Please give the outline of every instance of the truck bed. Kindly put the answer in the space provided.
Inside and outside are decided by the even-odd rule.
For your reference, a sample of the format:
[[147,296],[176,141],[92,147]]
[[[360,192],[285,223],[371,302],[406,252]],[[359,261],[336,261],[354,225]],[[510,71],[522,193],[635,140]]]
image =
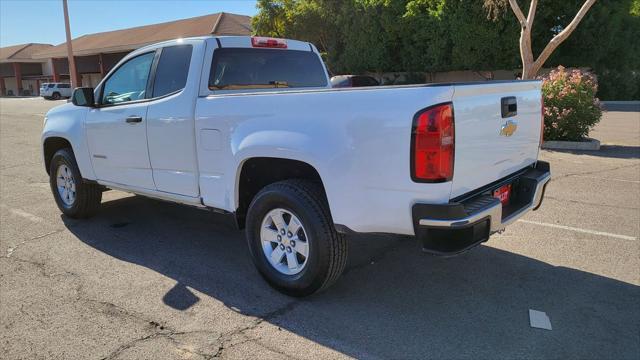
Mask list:
[[[235,174],[225,174],[225,169],[232,169],[248,156],[284,157],[303,161],[313,166],[322,177],[335,223],[350,224],[354,231],[413,234],[410,205],[417,202],[432,203],[448,203],[450,199],[499,179],[536,161],[540,132],[540,81],[493,81],[484,83],[407,85],[362,88],[264,91],[247,93],[237,92],[222,92],[198,98],[196,105],[196,132],[209,134],[212,129],[222,144],[229,143],[231,147],[208,151],[198,146],[202,194],[205,204],[231,210],[237,205],[232,198],[223,195],[234,187]],[[420,110],[433,105],[452,101],[455,115],[455,168],[452,182],[426,184],[413,182],[410,175],[410,143],[413,116]],[[500,136],[501,126],[507,121],[501,117],[501,98],[515,96],[518,106],[518,115],[511,117],[518,122],[518,130],[510,136]],[[389,213],[402,214],[389,220]]]

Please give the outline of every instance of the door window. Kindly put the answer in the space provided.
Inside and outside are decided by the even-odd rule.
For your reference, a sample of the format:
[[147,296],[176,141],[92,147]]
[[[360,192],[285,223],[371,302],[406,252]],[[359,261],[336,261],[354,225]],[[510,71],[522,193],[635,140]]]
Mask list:
[[143,99],[146,97],[146,92],[151,66],[154,60],[155,52],[151,52],[136,57],[129,60],[117,69],[107,80],[103,86],[101,104],[118,104]]
[[188,74],[192,50],[192,45],[178,45],[163,48],[161,54],[155,73],[155,77],[153,89],[153,98],[163,96],[180,90],[185,87]]

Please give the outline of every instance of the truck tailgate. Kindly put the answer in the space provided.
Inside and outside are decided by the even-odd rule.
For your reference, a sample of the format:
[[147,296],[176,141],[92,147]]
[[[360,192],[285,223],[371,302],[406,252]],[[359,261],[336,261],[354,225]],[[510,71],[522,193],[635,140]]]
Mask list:
[[[538,154],[541,131],[541,81],[516,81],[512,82],[466,85],[458,85],[454,87],[453,103],[455,123],[455,157],[451,199],[484,186],[511,174],[535,162]],[[506,112],[502,110],[503,104],[507,107]]]

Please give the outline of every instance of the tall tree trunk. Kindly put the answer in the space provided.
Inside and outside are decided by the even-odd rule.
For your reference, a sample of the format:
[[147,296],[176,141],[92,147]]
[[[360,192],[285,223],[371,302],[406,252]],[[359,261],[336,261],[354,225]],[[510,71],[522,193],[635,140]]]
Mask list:
[[552,38],[540,54],[536,60],[532,52],[531,37],[531,31],[535,16],[538,0],[532,0],[526,19],[516,0],[509,0],[510,5],[521,26],[520,47],[520,51],[522,62],[522,79],[534,79],[546,61],[556,48],[569,37],[594,3],[597,0],[586,0],[572,21],[559,33]]

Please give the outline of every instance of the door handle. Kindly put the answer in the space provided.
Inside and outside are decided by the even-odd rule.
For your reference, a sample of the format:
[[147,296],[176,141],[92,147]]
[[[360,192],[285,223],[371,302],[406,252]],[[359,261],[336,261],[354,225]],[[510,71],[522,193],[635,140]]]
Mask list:
[[138,116],[130,116],[126,118],[126,123],[138,123],[142,122],[142,117]]
[[505,97],[501,98],[501,114],[502,118],[506,118],[511,117],[517,115],[517,100],[515,96],[508,96],[510,97]]

